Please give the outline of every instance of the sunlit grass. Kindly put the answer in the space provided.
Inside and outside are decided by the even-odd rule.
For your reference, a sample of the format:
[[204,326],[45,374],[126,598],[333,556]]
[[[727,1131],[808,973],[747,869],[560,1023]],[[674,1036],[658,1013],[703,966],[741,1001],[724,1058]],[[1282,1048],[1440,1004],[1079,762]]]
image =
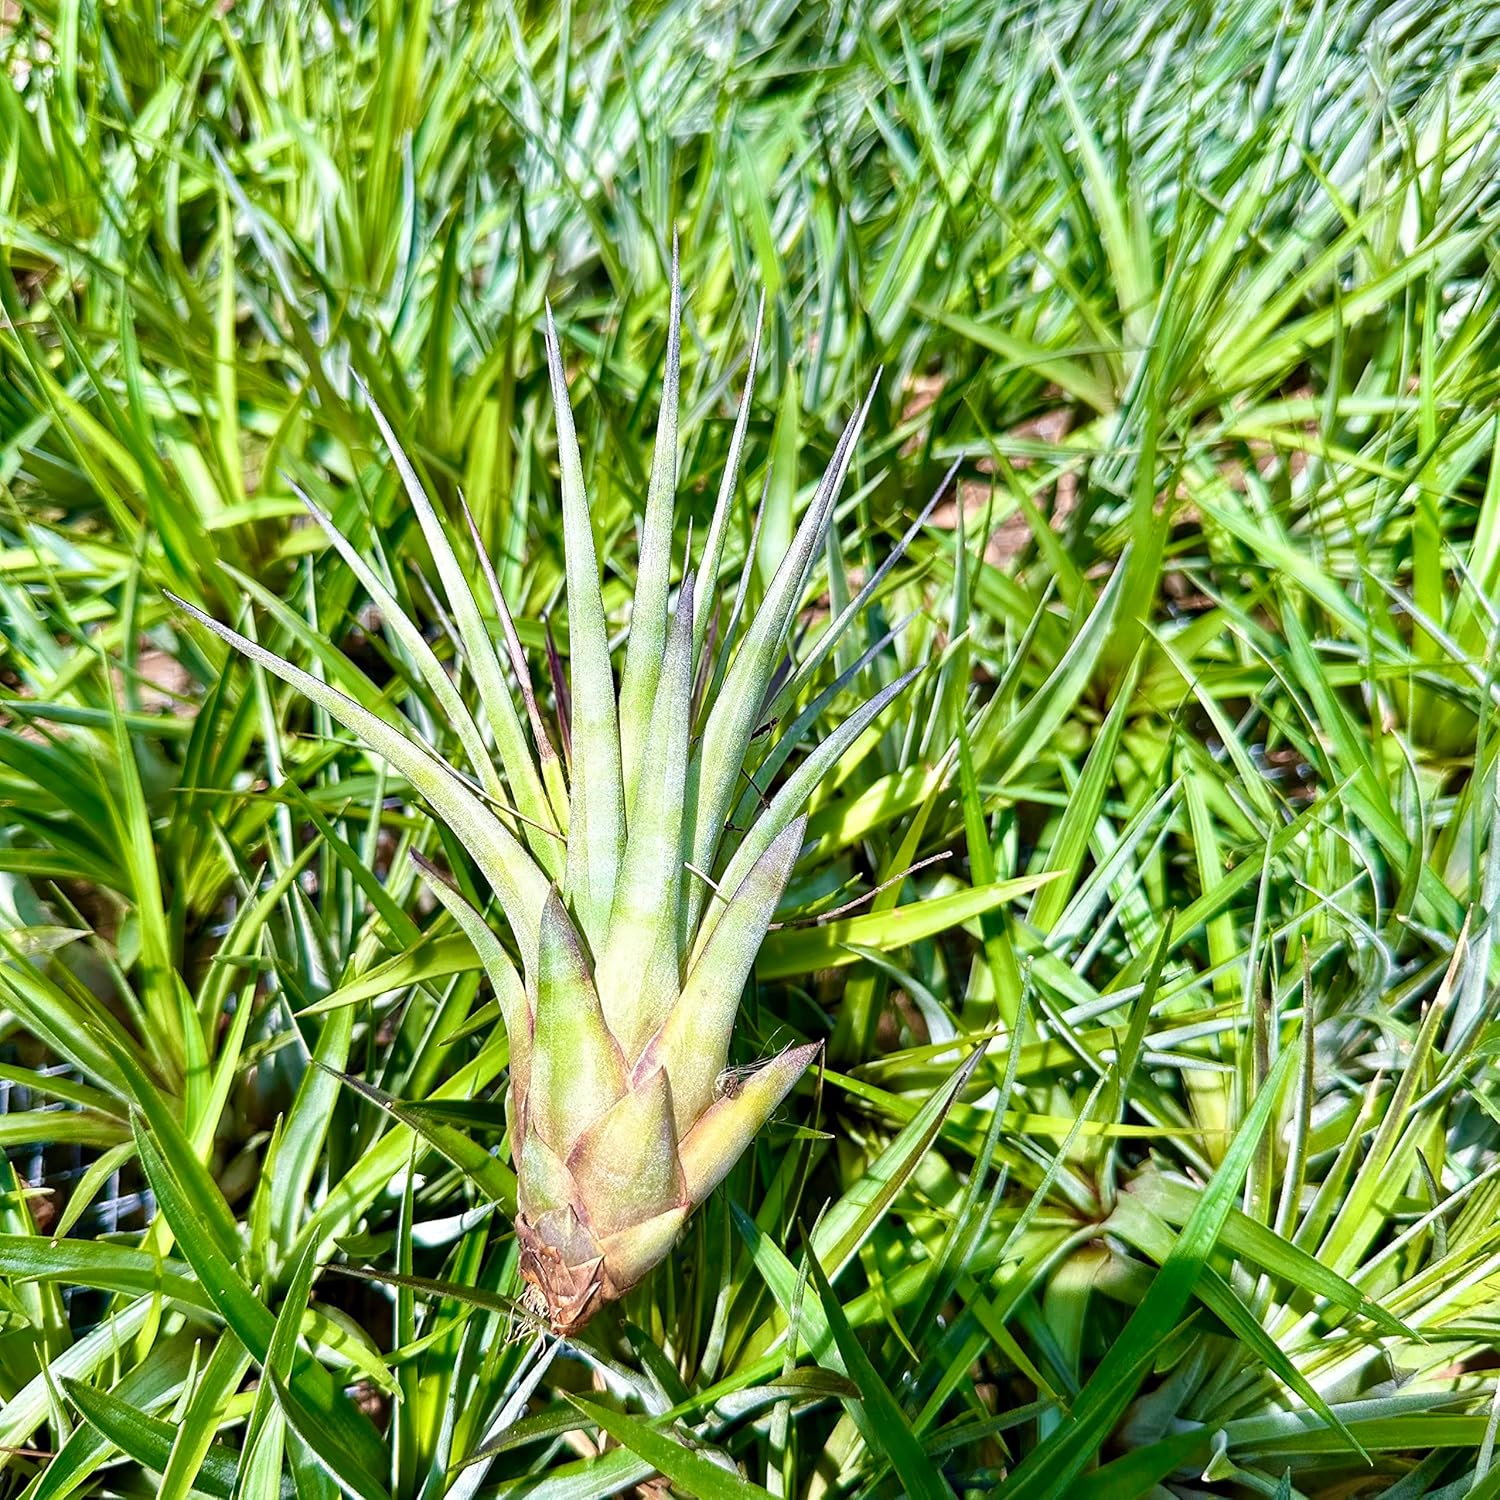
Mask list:
[[[1492,1495],[1495,1470],[1500,1102],[1495,1079],[1495,650],[1500,549],[1493,214],[1498,181],[1493,18],[1453,7],[1001,7],[711,8],[29,6],[0,20],[0,965],[11,1172],[0,1207],[0,1489],[7,1494],[608,1496],[660,1473],[682,1495]],[[513,1181],[501,1146],[507,1046],[473,949],[420,887],[413,850],[482,888],[408,785],[270,675],[231,660],[166,602],[169,590],[457,754],[443,703],[293,491],[323,507],[445,663],[457,656],[433,561],[357,384],[368,388],[459,536],[466,498],[553,722],[551,653],[570,649],[542,318],[549,297],[563,332],[610,628],[627,622],[666,348],[673,230],[684,258],[683,435],[675,556],[709,526],[761,291],[766,325],[720,607],[761,599],[851,412],[883,368],[830,545],[786,645],[798,664],[959,466],[860,624],[781,695],[779,725],[857,667],[817,713],[819,734],[911,668],[922,672],[814,795],[803,856],[745,998],[734,1062],[825,1039],[825,1060],[639,1290],[559,1347],[518,1314]]]

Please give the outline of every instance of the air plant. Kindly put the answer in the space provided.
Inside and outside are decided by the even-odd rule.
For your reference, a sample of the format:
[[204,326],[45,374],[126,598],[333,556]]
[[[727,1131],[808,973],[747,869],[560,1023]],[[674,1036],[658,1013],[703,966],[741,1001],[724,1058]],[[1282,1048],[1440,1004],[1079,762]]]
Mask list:
[[467,769],[446,763],[412,728],[352,699],[190,605],[181,606],[242,653],[300,690],[400,773],[465,847],[495,895],[512,945],[436,868],[421,860],[423,877],[476,949],[496,995],[511,1049],[506,1115],[517,1178],[520,1264],[536,1308],[559,1334],[576,1332],[601,1305],[623,1295],[665,1257],[688,1216],[718,1185],[819,1052],[815,1041],[788,1048],[723,1087],[736,1012],[752,966],[804,846],[806,800],[848,747],[916,674],[883,685],[784,775],[789,756],[869,652],[769,744],[762,725],[809,680],[859,614],[912,532],[788,671],[788,639],[822,548],[870,398],[848,422],[790,544],[757,608],[746,611],[748,566],[718,642],[710,629],[748,421],[760,326],[716,505],[698,563],[671,586],[678,434],[680,296],[675,269],[665,387],[639,545],[639,566],[617,690],[575,427],[550,309],[546,337],[559,450],[567,600],[568,732],[561,755],[546,724],[500,583],[465,506],[484,589],[474,590],[447,528],[382,413],[371,408],[433,555],[481,712],[476,718],[416,625],[373,569],[319,507],[303,498],[417,667],[467,754]]

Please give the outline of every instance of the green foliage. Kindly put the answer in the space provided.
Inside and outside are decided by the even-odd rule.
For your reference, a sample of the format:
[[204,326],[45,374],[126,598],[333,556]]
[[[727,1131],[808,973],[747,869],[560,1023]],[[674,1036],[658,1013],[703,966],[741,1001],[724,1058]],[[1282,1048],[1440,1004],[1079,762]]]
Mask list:
[[[678,1494],[1127,1496],[1494,1493],[1500,1144],[1496,700],[1500,526],[1495,332],[1496,22],[1483,7],[1037,5],[215,6],[36,2],[0,16],[0,1136],[0,1494],[607,1496],[660,1476]],[[623,678],[623,775],[589,811],[608,822],[654,752],[649,709],[689,530],[700,567],[687,616],[701,688],[734,712],[692,725],[712,787],[692,861],[733,888],[808,803],[791,882],[744,998],[734,1066],[816,1039],[827,1053],[645,1283],[563,1344],[521,1310],[505,1117],[514,954],[472,946],[465,914],[535,861],[556,879],[574,859],[556,824],[571,739]],[[597,614],[569,619],[564,531],[611,560]],[[779,573],[828,469],[848,465],[829,541]],[[559,460],[546,349],[550,300],[579,428]],[[405,757],[371,758],[337,723],[350,712],[413,729]],[[168,593],[251,636],[267,656],[246,664],[173,609]],[[681,376],[665,404],[674,230],[682,247]],[[735,658],[706,650],[775,617]],[[458,839],[431,820],[436,796],[466,822]],[[425,746],[472,778],[445,790]],[[499,765],[522,818],[494,815]],[[313,703],[264,667],[287,660]]]

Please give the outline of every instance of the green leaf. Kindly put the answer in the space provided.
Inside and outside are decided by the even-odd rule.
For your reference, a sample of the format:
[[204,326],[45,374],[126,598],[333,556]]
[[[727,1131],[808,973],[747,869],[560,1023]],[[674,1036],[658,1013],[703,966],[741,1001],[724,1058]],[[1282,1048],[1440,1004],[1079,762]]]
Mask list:
[[[678,477],[678,416],[681,352],[681,292],[678,249],[674,235],[667,348],[659,416],[644,516],[640,527],[639,558],[619,699],[623,796],[627,813],[633,816],[637,782],[652,733],[651,721],[667,642],[668,599],[672,560],[674,503]],[[687,618],[691,620],[692,584],[683,584]]]
[[579,452],[557,336],[549,307],[547,314],[547,352],[560,461],[567,597],[573,753],[566,892],[586,937],[597,952],[605,941],[619,863],[626,836],[619,725],[595,547]]
[[374,751],[405,776],[461,840],[490,883],[524,952],[532,951],[546,880],[519,844],[494,815],[462,785],[451,769],[422,747],[350,699],[173,595],[178,606],[242,653],[294,687],[361,738]]
[[[545,828],[549,821],[549,807],[498,654],[485,625],[467,575],[454,554],[446,527],[438,516],[421,481],[384,414],[366,390],[366,397],[432,554],[463,643],[465,663],[475,679],[486,716],[505,769],[506,782],[522,815]],[[552,841],[544,834],[532,840],[545,862]]]
[[[179,1389],[193,1362],[196,1342],[185,1334],[158,1339],[143,1360],[125,1374],[107,1394],[93,1386],[85,1386],[91,1395],[108,1394],[122,1409],[121,1416],[134,1419],[133,1426],[151,1420],[146,1414]],[[112,1443],[102,1429],[87,1419],[75,1427],[31,1487],[29,1500],[62,1500],[79,1492],[120,1445]],[[169,1451],[171,1433],[165,1434]]]
[[1263,1134],[1279,1101],[1280,1091],[1298,1051],[1296,1045],[1284,1048],[1246,1113],[1220,1165],[1147,1292],[1117,1340],[1100,1361],[1066,1417],[1009,1475],[998,1493],[1008,1500],[1064,1494],[1126,1408],[1153,1352],[1168,1337],[1184,1311],[1199,1275],[1215,1246]]
[[559,1157],[565,1158],[581,1131],[617,1102],[625,1092],[627,1069],[618,1045],[606,1024],[581,943],[555,888],[543,910],[536,1001],[534,1042],[527,1102],[530,1125]]
[[867,1444],[888,1459],[900,1479],[905,1493],[917,1500],[946,1500],[953,1492],[921,1447],[900,1408],[857,1340],[815,1254],[808,1256],[808,1269],[845,1369],[860,1389],[860,1401],[849,1405],[852,1411],[862,1414],[861,1430]]
[[1050,873],[992,883],[914,902],[907,906],[850,917],[813,927],[785,928],[769,936],[758,959],[757,972],[766,979],[799,975],[857,962],[860,948],[889,952],[974,920],[984,913],[1035,890],[1054,878]]
[[750,1500],[754,1497],[768,1497],[769,1492],[668,1437],[637,1419],[620,1412],[612,1411],[598,1403],[569,1395],[567,1399],[591,1422],[676,1485],[703,1500]]
[[389,1500],[389,1492],[373,1479],[317,1418],[302,1407],[285,1381],[273,1370],[267,1369],[266,1373],[289,1429],[304,1443],[342,1492],[359,1500]]
[[[166,1469],[179,1431],[178,1424],[146,1415],[128,1401],[75,1380],[61,1379],[63,1390],[87,1421],[115,1446],[141,1466],[159,1475]],[[219,1444],[207,1448],[196,1474],[196,1487],[211,1495],[229,1500],[234,1488],[237,1463],[236,1452]]]
[[513,1212],[516,1200],[515,1176],[505,1164],[463,1130],[447,1123],[437,1113],[424,1110],[421,1104],[398,1100],[375,1086],[351,1074],[339,1072],[333,1075],[342,1083],[408,1127],[474,1181],[491,1201]]
[[[739,776],[793,614],[800,603],[807,575],[821,545],[859,432],[874,394],[873,388],[862,406],[850,420],[794,538],[728,670],[719,695],[710,708],[689,776],[689,799],[694,812],[689,846],[696,869],[711,871],[729,810],[737,798]],[[704,900],[697,887],[690,887],[689,924],[695,921]]]
[[[199,1218],[201,1207],[173,1174],[152,1139],[138,1123],[136,1131],[137,1152],[160,1207],[188,1261],[220,1315],[256,1361],[263,1364],[268,1357],[276,1325],[273,1315],[255,1296],[209,1233],[205,1233]],[[340,1446],[350,1461],[371,1475],[381,1471],[385,1462],[384,1448],[371,1425],[321,1366],[305,1358],[299,1360],[291,1384],[330,1438]]]
[[214,1436],[227,1417],[227,1407],[251,1363],[249,1357],[232,1334],[219,1339],[205,1365],[191,1399],[173,1435],[169,1459],[163,1467],[157,1500],[187,1500],[211,1462]]

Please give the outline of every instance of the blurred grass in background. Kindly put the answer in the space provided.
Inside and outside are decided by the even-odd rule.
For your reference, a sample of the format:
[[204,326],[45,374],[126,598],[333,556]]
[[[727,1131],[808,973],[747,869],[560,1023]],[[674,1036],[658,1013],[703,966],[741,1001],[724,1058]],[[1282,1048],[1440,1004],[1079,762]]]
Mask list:
[[[10,1173],[0,1211],[0,1486],[5,1494],[606,1496],[650,1478],[688,1495],[1495,1495],[1500,1265],[1494,945],[1500,471],[1496,470],[1497,13],[1487,5],[398,6],[95,3],[0,14],[0,905]],[[826,911],[897,878],[849,918],[782,928],[764,950],[738,1044],[750,1059],[794,1037],[829,1039],[822,1089],[803,1089],[655,1277],[561,1354],[512,1322],[508,1168],[464,1148],[498,1143],[504,1053],[468,952],[419,900],[408,848],[463,866],[382,767],[166,606],[172,589],[338,681],[326,634],[441,740],[431,701],[290,489],[306,487],[444,641],[429,560],[354,382],[364,381],[449,513],[467,496],[533,659],[567,642],[541,316],[550,297],[567,347],[597,538],[628,576],[656,416],[674,230],[687,289],[680,515],[706,525],[728,445],[759,293],[767,316],[729,572],[740,572],[763,491],[758,591],[874,370],[885,367],[838,532],[807,606],[811,628],[858,589],[958,462],[956,482],[876,595],[863,688],[928,667],[819,794],[790,913]],[[406,1106],[383,1110],[325,1070],[351,1071]],[[631,579],[605,577],[618,625]]]

